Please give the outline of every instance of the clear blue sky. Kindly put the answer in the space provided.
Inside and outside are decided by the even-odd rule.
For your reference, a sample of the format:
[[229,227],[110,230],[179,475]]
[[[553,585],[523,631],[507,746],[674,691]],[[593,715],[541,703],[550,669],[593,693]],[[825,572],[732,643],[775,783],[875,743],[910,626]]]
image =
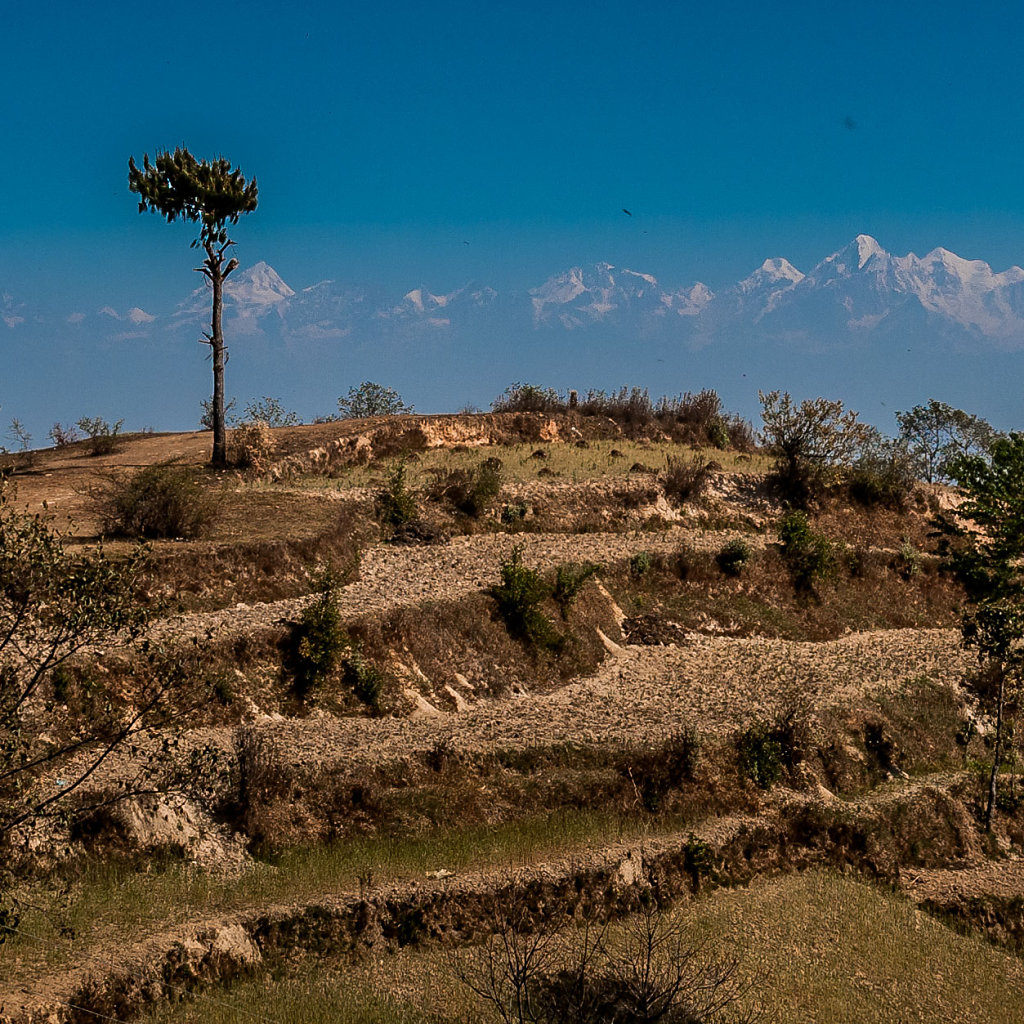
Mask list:
[[894,253],[925,252],[938,244],[1001,269],[1024,262],[1024,6],[932,2],[647,4],[542,2],[275,4],[266,3],[86,4],[64,2],[7,5],[0,79],[6,159],[0,162],[0,287],[34,303],[169,306],[193,286],[187,228],[140,215],[126,185],[126,158],[184,142],[197,156],[225,155],[260,182],[260,207],[235,230],[243,264],[265,258],[296,288],[326,277],[448,289],[473,278],[506,286],[531,285],[572,263],[605,259],[652,272],[671,285],[702,279],[713,288],[732,283],[769,256],[785,255],[803,270],[863,231]]

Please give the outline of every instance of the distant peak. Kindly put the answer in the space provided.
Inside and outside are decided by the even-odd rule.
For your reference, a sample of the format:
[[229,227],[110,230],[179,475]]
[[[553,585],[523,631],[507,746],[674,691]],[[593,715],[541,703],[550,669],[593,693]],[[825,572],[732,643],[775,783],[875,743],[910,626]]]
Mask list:
[[858,255],[858,269],[862,268],[871,257],[886,255],[885,251],[880,245],[875,238],[866,234],[858,234],[854,240]]
[[769,258],[764,261],[760,268],[760,273],[764,276],[780,280],[784,279],[797,282],[803,279],[804,275],[785,258]]

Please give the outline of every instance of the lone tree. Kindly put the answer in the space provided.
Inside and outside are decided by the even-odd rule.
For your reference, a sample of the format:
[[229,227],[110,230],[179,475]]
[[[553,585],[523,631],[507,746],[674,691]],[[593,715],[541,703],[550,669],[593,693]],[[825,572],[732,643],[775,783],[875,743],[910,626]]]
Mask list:
[[212,410],[213,448],[211,463],[215,466],[226,466],[224,374],[226,354],[222,328],[223,289],[225,280],[239,265],[236,258],[227,258],[228,249],[236,243],[228,237],[227,226],[236,223],[241,215],[256,210],[258,195],[257,180],[248,181],[223,156],[211,162],[199,161],[183,146],[172,152],[157,152],[153,164],[146,154],[142,170],[137,167],[132,156],[129,160],[129,189],[140,196],[139,210],[159,213],[170,223],[179,219],[200,224],[199,235],[191,243],[192,248],[201,248],[207,253],[201,267],[194,268],[206,277],[213,289],[211,330],[204,333],[203,342],[211,347],[214,380]]

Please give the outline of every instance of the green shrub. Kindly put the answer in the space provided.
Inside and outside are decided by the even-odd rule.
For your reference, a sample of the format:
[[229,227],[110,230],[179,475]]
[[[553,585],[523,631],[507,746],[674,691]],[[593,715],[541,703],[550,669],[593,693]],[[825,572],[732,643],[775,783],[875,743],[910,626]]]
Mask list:
[[552,593],[552,588],[537,571],[522,564],[522,546],[517,545],[508,559],[503,561],[500,566],[501,583],[491,588],[490,593],[497,603],[499,612],[510,634],[535,646],[557,651],[565,641],[541,610],[540,606]]
[[642,578],[652,567],[652,557],[649,551],[644,550],[636,553],[630,558],[629,565],[629,572],[632,577],[638,579]]
[[756,724],[751,726],[738,736],[736,742],[740,772],[742,776],[752,781],[761,789],[770,789],[781,775],[783,766],[783,746],[770,728],[762,724]]
[[302,612],[296,628],[294,666],[295,688],[302,697],[319,687],[339,669],[344,653],[351,648],[351,641],[342,626],[341,614],[337,603],[340,580],[331,567],[327,565],[315,579],[315,596]]
[[567,618],[569,609],[575,601],[586,582],[600,571],[601,566],[594,563],[566,563],[559,566],[556,571],[556,579],[552,595],[561,612],[563,620]]
[[117,448],[121,429],[125,419],[118,420],[112,427],[107,421],[99,417],[83,417],[77,421],[77,426],[87,435],[88,441],[87,449],[91,455],[96,456],[113,453]]
[[365,659],[358,647],[354,647],[350,656],[346,659],[343,677],[343,683],[348,686],[361,702],[376,711],[380,710],[380,698],[383,690],[384,674],[374,665]]
[[706,430],[707,441],[713,446],[720,449],[728,448],[730,444],[730,436],[727,424],[722,417],[717,416],[708,423]]
[[723,546],[716,556],[716,561],[721,571],[728,576],[735,577],[739,576],[750,559],[752,554],[749,544],[741,538],[736,538]]
[[472,470],[456,470],[449,473],[439,486],[441,496],[448,500],[462,513],[473,518],[478,518],[489,510],[500,492],[502,480],[500,460],[489,458]]
[[407,489],[405,481],[406,468],[404,463],[398,463],[391,474],[387,488],[378,494],[375,503],[376,518],[385,526],[393,530],[412,522],[417,516],[418,512],[416,501]]
[[905,538],[901,544],[893,561],[893,568],[902,579],[909,580],[921,573],[921,554],[914,546],[909,539]]
[[172,538],[196,538],[202,534],[216,514],[216,504],[204,487],[196,470],[173,462],[160,462],[133,472],[113,472],[94,496],[97,510],[102,519],[104,531],[114,535],[149,539]]
[[690,875],[692,889],[695,894],[699,891],[702,878],[713,878],[715,862],[713,850],[709,844],[696,836],[691,832],[688,838],[683,851],[683,868]]
[[520,522],[525,519],[529,510],[528,506],[524,501],[512,504],[506,504],[503,508],[501,514],[501,522],[505,525],[512,525]]
[[833,578],[837,571],[839,559],[836,545],[827,538],[811,529],[806,513],[799,510],[792,510],[785,513],[779,521],[778,534],[783,557],[789,568],[798,590],[811,590],[816,582]]

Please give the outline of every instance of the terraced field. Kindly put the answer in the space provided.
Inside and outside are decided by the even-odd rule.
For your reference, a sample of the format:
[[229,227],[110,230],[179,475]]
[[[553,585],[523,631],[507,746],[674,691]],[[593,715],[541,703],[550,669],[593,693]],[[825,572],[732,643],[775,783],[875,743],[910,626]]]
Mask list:
[[[202,539],[156,542],[139,599],[158,609],[145,635],[152,647],[189,653],[190,678],[166,698],[179,714],[114,751],[83,789],[85,796],[151,790],[105,803],[79,798],[72,814],[27,837],[40,870],[19,885],[24,913],[0,950],[0,1020],[303,1020],[485,1020],[488,1010],[457,984],[442,948],[479,949],[511,895],[529,892],[534,927],[608,919],[623,929],[653,891],[693,938],[735,958],[741,992],[717,1020],[763,1011],[779,1020],[1015,1020],[1024,982],[1017,953],[1024,930],[1024,882],[1018,869],[1024,820],[1008,800],[994,837],[984,836],[976,817],[987,728],[956,627],[959,595],[930,550],[928,516],[949,495],[924,487],[905,509],[866,508],[836,493],[811,518],[835,550],[832,571],[809,588],[797,585],[779,549],[775,528],[782,509],[767,486],[761,456],[691,452],[657,437],[627,438],[613,422],[519,414],[368,421],[282,429],[266,472],[202,477],[219,510]],[[169,460],[200,466],[209,437],[199,434],[134,438],[109,457],[74,450],[40,453],[17,479],[17,504],[74,524],[67,543],[88,550],[98,530],[97,495],[114,474]],[[346,634],[337,662],[304,689],[296,685],[305,609],[323,600],[335,607]],[[510,565],[524,566],[548,587],[537,608],[547,626],[535,636],[501,614],[495,591]],[[78,682],[101,675],[128,693],[143,661],[133,646],[109,645],[83,658]],[[410,526],[381,523],[381,495],[394,489],[398,465],[416,510]],[[666,484],[674,463],[713,458],[702,488],[682,498]],[[497,485],[478,509],[459,498],[489,459]],[[888,927],[907,963],[898,973],[879,945]],[[318,591],[316,564],[333,560],[340,583]],[[130,545],[115,539],[106,550],[118,558]],[[721,553],[743,551],[738,570]],[[578,580],[567,598],[556,580]]]

